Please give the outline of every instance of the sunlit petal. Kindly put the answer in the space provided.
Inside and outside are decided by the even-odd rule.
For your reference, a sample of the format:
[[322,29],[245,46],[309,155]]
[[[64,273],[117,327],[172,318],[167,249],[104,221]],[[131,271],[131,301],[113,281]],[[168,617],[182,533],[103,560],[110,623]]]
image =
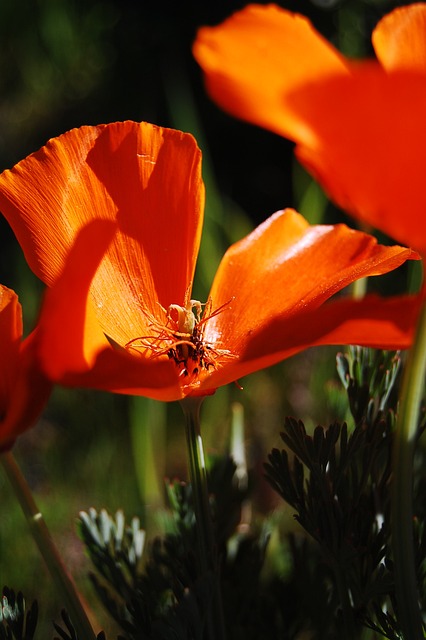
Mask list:
[[[10,223],[34,272],[50,286],[63,268],[66,257],[80,229],[91,220],[103,219],[117,221],[120,231],[116,235],[92,283],[92,294],[95,308],[103,307],[110,312],[99,314],[104,331],[120,342],[128,340],[130,335],[141,331],[146,324],[141,308],[154,309],[158,303],[167,306],[177,300],[182,302],[192,282],[199,245],[204,207],[204,189],[201,177],[201,154],[192,136],[145,123],[124,122],[76,129],[50,141],[45,147],[0,176],[0,209]],[[120,302],[121,326],[129,327],[130,334],[117,332],[116,313],[118,298]]]
[[347,75],[345,59],[335,48],[317,33],[305,17],[285,11],[274,5],[248,5],[245,9],[233,15],[218,27],[204,27],[199,30],[194,45],[194,55],[204,71],[207,89],[215,101],[223,108],[234,115],[298,141],[309,142],[312,134],[308,122],[304,121],[286,102],[285,97],[299,87],[332,75]]
[[[426,130],[423,125],[426,106],[426,4],[418,3],[394,10],[379,22],[373,34],[373,42],[379,61],[354,61],[340,56],[305,19],[277,7],[252,6],[242,10],[217,27],[201,29],[193,50],[205,74],[207,87],[216,102],[236,116],[273,130],[296,142],[298,158],[322,184],[332,199],[354,216],[383,231],[397,240],[426,254],[425,196],[424,181]],[[266,49],[266,42],[273,53],[269,55],[256,45],[257,29]]]
[[399,7],[385,16],[378,24],[372,35],[372,40],[376,54],[380,62],[387,71],[402,70],[411,70],[426,73],[426,3],[416,3],[405,7]]
[[[79,232],[68,256],[62,273],[53,286],[46,291],[37,336],[38,356],[43,365],[43,369],[50,378],[64,385],[91,387],[129,393],[136,393],[165,400],[178,399],[182,396],[175,368],[168,360],[134,358],[120,345],[113,346],[109,336],[105,336],[98,318],[99,313],[110,313],[106,308],[96,309],[90,294],[92,281],[116,232],[116,224],[106,220],[97,220],[91,222]],[[124,323],[127,317],[120,315],[120,299],[114,299],[114,321]]]
[[426,109],[426,81],[417,74],[394,73],[391,77],[384,73],[378,65],[365,63],[356,67],[349,78],[338,77],[301,89],[290,98],[294,107],[304,119],[309,120],[316,132],[316,142],[311,146],[299,146],[297,152],[300,159],[319,180],[329,194],[341,207],[401,242],[418,250],[424,255],[426,251],[426,197],[424,168],[426,161],[426,128],[419,125],[423,120]]
[[201,232],[204,202],[204,190],[201,178],[200,153],[192,136],[144,123],[123,122],[95,127],[75,129],[51,141],[42,149],[0,176],[0,209],[10,223],[34,272],[49,285],[53,283],[60,272],[77,233],[86,223],[94,219],[117,220],[122,233],[117,235],[93,285],[93,292],[99,302],[110,304],[111,298],[123,300],[124,314],[128,305],[133,310],[139,305],[141,295],[146,303],[153,305],[155,299],[166,305],[176,298],[182,301],[193,277]]
[[292,210],[277,212],[251,234],[231,247],[224,256],[215,278],[210,295],[215,309],[230,300],[229,306],[207,323],[205,336],[207,340],[221,342],[238,357],[246,352],[247,344],[256,337],[263,336],[263,352],[280,352],[282,340],[286,344],[290,336],[270,330],[278,321],[285,324],[287,320],[310,312],[353,281],[362,277],[383,274],[397,267],[408,259],[419,257],[410,250],[399,246],[387,247],[379,245],[373,237],[344,226],[309,225],[301,215]]
[[346,298],[329,302],[314,310],[288,317],[276,318],[269,326],[267,331],[247,336],[245,350],[238,359],[229,362],[228,366],[215,370],[202,385],[202,390],[213,389],[234,381],[240,381],[244,376],[277,363],[310,347],[324,345],[340,345],[353,344],[393,350],[408,348],[412,343],[415,323],[420,309],[420,300],[418,296],[404,296],[386,299],[375,296],[368,296],[361,300]]

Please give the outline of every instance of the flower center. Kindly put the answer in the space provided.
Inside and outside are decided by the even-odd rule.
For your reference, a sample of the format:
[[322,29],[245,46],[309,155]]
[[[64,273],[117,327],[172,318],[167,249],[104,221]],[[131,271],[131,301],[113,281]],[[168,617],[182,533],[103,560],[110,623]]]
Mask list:
[[203,369],[208,371],[210,367],[215,368],[215,363],[210,353],[213,350],[203,341],[203,331],[201,323],[202,307],[201,302],[194,300],[190,300],[186,307],[174,304],[170,305],[168,311],[167,316],[176,329],[173,333],[174,342],[167,351],[168,358],[173,360],[180,369],[182,375],[191,377],[196,376]]
[[[212,303],[210,299],[205,304],[191,298],[185,306],[171,304],[168,309],[161,308],[166,317],[166,322],[162,323],[146,312],[149,320],[149,325],[153,331],[152,335],[143,336],[130,340],[125,346],[126,350],[135,351],[150,358],[166,356],[173,361],[179,370],[179,375],[188,378],[189,383],[199,378],[200,374],[216,368],[224,358],[234,357],[229,351],[218,348],[204,339],[204,330],[206,321],[224,310],[228,303],[211,312]],[[204,314],[201,308],[205,305]]]

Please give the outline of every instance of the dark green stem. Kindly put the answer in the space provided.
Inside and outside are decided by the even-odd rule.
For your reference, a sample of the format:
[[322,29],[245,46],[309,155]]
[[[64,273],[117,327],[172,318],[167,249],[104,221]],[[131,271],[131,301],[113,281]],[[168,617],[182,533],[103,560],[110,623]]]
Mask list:
[[29,487],[11,451],[0,454],[0,459],[24,514],[33,537],[52,577],[57,588],[64,600],[64,605],[76,630],[79,640],[96,640],[96,636],[89,621],[78,595],[77,590],[71,577],[68,572],[56,547],[41,513],[36,504]]
[[224,640],[226,636],[225,632],[216,545],[210,505],[207,477],[200,426],[200,409],[204,397],[195,397],[193,398],[186,398],[180,402],[185,416],[187,449],[188,453],[190,478],[193,496],[198,554],[198,560],[200,575],[212,574],[214,579],[214,588],[212,612],[208,619],[207,628],[209,640]]
[[414,344],[409,353],[403,377],[399,408],[396,426],[393,462],[392,511],[392,538],[395,572],[396,595],[399,621],[403,634],[404,640],[424,640],[423,629],[416,578],[413,530],[413,465],[418,429],[420,409],[425,387],[426,349],[426,305],[423,306],[419,319]]

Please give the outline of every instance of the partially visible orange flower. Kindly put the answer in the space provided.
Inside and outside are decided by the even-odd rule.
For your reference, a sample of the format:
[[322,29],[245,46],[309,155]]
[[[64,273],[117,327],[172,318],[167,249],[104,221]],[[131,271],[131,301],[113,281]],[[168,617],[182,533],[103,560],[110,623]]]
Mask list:
[[317,32],[306,18],[272,5],[249,5],[217,27],[205,27],[199,30],[194,47],[195,56],[204,71],[208,90],[215,101],[233,115],[267,128],[296,142],[298,158],[313,174],[337,203],[355,216],[426,255],[426,171],[426,129],[424,120],[426,111],[426,4],[420,3],[396,9],[380,21],[373,33],[373,43],[377,60],[354,61],[343,56]]
[[176,400],[188,395],[212,393],[217,388],[313,345],[352,343],[401,349],[410,345],[417,302],[411,298],[384,300],[371,297],[359,302],[343,298],[327,302],[333,295],[358,278],[385,273],[418,255],[406,248],[379,246],[372,237],[344,226],[311,226],[294,210],[279,211],[225,253],[206,301],[193,298],[192,287],[203,218],[204,188],[201,176],[201,154],[191,135],[142,123],[126,122],[72,130],[56,139],[0,176],[0,209],[11,224],[33,271],[48,285],[37,340],[46,371],[53,380],[70,386],[84,386],[143,395],[163,400]]
[[0,451],[11,447],[17,436],[24,431],[33,426],[48,398],[51,388],[51,384],[42,373],[36,362],[34,344],[34,335],[29,336],[26,340],[22,341],[22,312],[17,296],[13,291],[0,284]]

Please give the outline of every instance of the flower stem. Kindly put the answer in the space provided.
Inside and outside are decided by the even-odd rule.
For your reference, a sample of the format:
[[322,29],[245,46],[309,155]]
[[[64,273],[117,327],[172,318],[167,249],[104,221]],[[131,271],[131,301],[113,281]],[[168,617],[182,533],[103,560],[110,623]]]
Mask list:
[[12,453],[8,451],[0,454],[0,459],[25,516],[32,535],[54,581],[64,600],[65,607],[76,630],[78,638],[82,640],[96,640],[96,636],[89,621],[78,595],[74,582],[69,574],[55,545],[41,513],[37,506],[26,481]]
[[195,397],[182,399],[181,404],[185,415],[187,448],[189,460],[189,468],[193,499],[195,517],[196,535],[198,550],[198,559],[200,575],[212,574],[214,578],[214,587],[212,611],[207,623],[209,640],[224,640],[226,636],[225,632],[222,601],[218,569],[218,563],[213,525],[211,514],[205,462],[200,427],[200,408],[204,397]]
[[426,304],[423,305],[418,322],[414,344],[409,353],[403,377],[398,415],[396,424],[393,460],[392,509],[392,538],[395,572],[395,582],[399,621],[403,634],[404,640],[423,640],[424,636],[420,609],[415,567],[415,556],[413,540],[413,464],[418,428],[420,408],[425,386],[426,356]]

